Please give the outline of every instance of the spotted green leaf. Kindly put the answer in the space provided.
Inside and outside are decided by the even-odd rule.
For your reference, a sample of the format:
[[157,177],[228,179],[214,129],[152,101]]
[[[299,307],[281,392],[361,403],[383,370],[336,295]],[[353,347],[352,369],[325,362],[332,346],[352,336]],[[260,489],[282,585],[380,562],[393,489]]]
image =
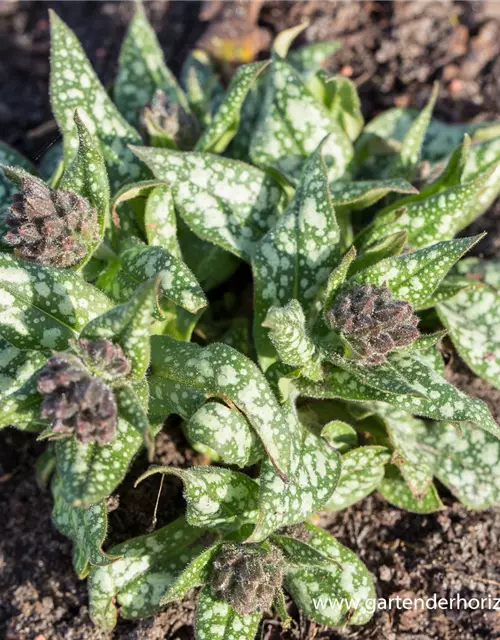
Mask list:
[[269,61],[264,62],[257,62],[239,67],[232,79],[222,103],[213,117],[209,125],[195,146],[196,151],[219,153],[225,151],[238,128],[240,120],[240,116],[243,103],[251,86],[269,65]]
[[257,515],[258,485],[247,475],[224,468],[201,466],[185,469],[161,466],[153,466],[138,478],[137,484],[154,473],[169,474],[179,477],[184,483],[185,488],[184,496],[187,503],[186,518],[190,525],[198,527],[220,527],[254,521]]
[[340,232],[330,195],[325,156],[328,146],[328,139],[317,148],[306,164],[293,200],[275,226],[260,242],[254,254],[252,262],[255,284],[254,333],[257,350],[263,364],[269,365],[275,358],[275,353],[266,330],[261,327],[271,306],[284,306],[294,297],[305,309],[309,309],[320,288],[339,259],[340,249]]
[[383,497],[392,504],[407,511],[418,513],[432,513],[444,508],[434,484],[430,484],[425,493],[419,498],[413,495],[405,480],[396,466],[392,465],[387,465],[385,475],[378,488]]
[[432,114],[439,90],[439,85],[435,83],[432,93],[425,107],[419,114],[409,128],[402,142],[401,149],[393,164],[390,169],[390,173],[394,176],[398,175],[409,179],[413,179],[417,166],[421,156],[424,139],[430,123]]
[[206,241],[216,244],[240,257],[248,259],[256,243],[264,234],[273,222],[282,194],[279,188],[270,176],[256,168],[238,161],[209,154],[179,152],[171,150],[136,147],[133,152],[148,165],[157,178],[168,181],[171,186],[176,210],[193,232]]
[[333,41],[324,41],[309,43],[301,46],[287,54],[287,60],[298,71],[302,74],[309,76],[321,68],[324,62],[338,50],[341,48],[341,41],[331,40]]
[[340,420],[332,420],[322,427],[320,435],[333,447],[341,453],[345,453],[358,445],[358,438],[356,430],[344,421]]
[[62,495],[61,487],[62,481],[60,477],[56,475],[52,483],[52,494],[54,502],[52,517],[54,524],[61,533],[71,539],[73,543],[73,566],[79,577],[84,578],[88,573],[91,565],[107,565],[113,562],[117,557],[104,552],[102,548],[107,532],[107,510],[104,500],[87,508],[77,508],[68,503]]
[[108,339],[120,345],[123,349],[125,354],[131,363],[131,376],[137,379],[143,378],[150,363],[150,334],[159,286],[159,276],[151,279],[136,290],[128,302],[114,307],[89,322],[82,330],[81,337],[92,339]]
[[183,343],[172,339],[167,336],[152,336],[152,372],[183,383],[221,399],[237,407],[245,416],[258,435],[267,453],[281,475],[286,477],[292,465],[292,453],[298,450],[299,434],[292,430],[268,383],[258,367],[250,360],[227,345],[215,343],[204,348],[192,343]]
[[330,188],[331,196],[336,206],[341,207],[347,207],[352,210],[358,210],[366,208],[374,204],[389,193],[395,193],[408,194],[417,193],[417,191],[410,183],[403,179],[399,178],[393,178],[391,179],[357,181],[345,182],[340,180],[336,180],[330,183]]
[[491,180],[495,174],[496,181],[495,185],[496,193],[500,190],[500,179],[496,179],[496,170],[490,168],[481,173],[478,177],[471,181],[451,187],[424,200],[416,200],[408,203],[398,211],[397,203],[382,211],[377,215],[372,226],[364,233],[363,240],[365,244],[397,231],[408,231],[408,244],[415,248],[422,248],[439,241],[448,240],[465,227],[484,211],[483,205],[491,196]]
[[73,159],[78,149],[78,138],[73,116],[76,109],[80,109],[88,115],[85,124],[90,133],[99,139],[113,191],[127,180],[136,180],[145,172],[140,163],[128,149],[126,145],[140,143],[141,139],[137,131],[126,122],[111,101],[107,93],[94,72],[75,34],[55,13],[51,11],[51,70],[50,87],[52,109],[64,137],[64,160],[67,167]]
[[188,525],[183,518],[179,518],[161,529],[126,541],[112,548],[109,553],[121,557],[109,566],[92,567],[88,583],[90,616],[95,624],[105,630],[110,631],[114,628],[118,615],[117,606],[120,606],[120,615],[125,618],[140,618],[150,616],[160,608],[160,598],[177,576],[192,558],[199,553],[200,546],[192,546],[203,532]]
[[181,69],[181,83],[185,90],[190,107],[197,117],[203,127],[208,126],[217,107],[223,101],[224,95],[224,90],[220,82],[214,66],[208,54],[204,51],[200,49],[194,49],[187,57]]
[[238,411],[216,402],[208,402],[196,411],[188,421],[186,427],[187,435],[192,442],[201,444],[215,451],[226,464],[244,467],[254,463],[265,454],[255,433],[244,416]]
[[84,113],[77,110],[74,117],[78,138],[78,150],[74,160],[64,173],[57,188],[73,191],[86,198],[91,205],[97,212],[99,227],[99,237],[94,245],[89,248],[89,252],[85,261],[89,259],[91,254],[97,247],[103,238],[105,227],[109,222],[110,191],[105,163],[96,139],[92,136],[84,123],[84,119],[88,121],[88,116]]
[[425,423],[404,412],[392,407],[379,403],[377,411],[384,420],[393,449],[392,461],[397,466],[413,496],[418,499],[424,496],[432,482],[434,465],[434,457],[421,442],[426,432],[426,427]]
[[[305,541],[292,537],[284,532],[279,534],[273,534],[270,539],[274,545],[280,548],[284,553],[288,565],[294,567],[309,566],[313,565],[324,566],[329,566],[333,561],[310,545]],[[309,532],[305,531],[306,537]]]
[[4,339],[0,337],[0,401],[18,389],[33,376],[33,375],[45,362],[47,358],[45,354],[39,351],[31,350],[21,350],[11,345]]
[[65,270],[51,268],[23,261],[3,252],[0,256],[0,332],[10,343],[20,349],[65,349],[69,338],[75,337],[87,322],[108,309],[111,304],[108,298],[97,289],[80,278],[76,273]]
[[454,240],[440,242],[419,250],[401,255],[387,258],[354,275],[354,281],[364,284],[372,284],[380,286],[386,283],[395,299],[408,301],[417,309],[423,307],[451,268],[460,258],[464,254],[480,240],[484,234],[469,238],[461,238]]
[[163,594],[161,598],[161,604],[166,604],[178,600],[182,600],[188,591],[205,583],[209,577],[212,561],[220,549],[220,543],[214,543],[193,558]]
[[198,410],[205,401],[206,397],[205,393],[187,385],[169,379],[163,376],[153,375],[148,377],[150,397],[149,410],[150,421],[153,423],[163,423],[167,416],[171,414],[175,414],[187,420]]
[[[74,506],[87,507],[92,504],[99,502],[112,493],[123,479],[133,458],[139,450],[143,441],[143,437],[134,426],[125,420],[120,418],[118,422],[117,434],[109,444],[102,446],[94,442],[84,445],[72,436],[59,440],[54,444],[57,457],[57,472],[63,481],[62,488],[62,494],[65,500]],[[134,383],[134,388],[145,410],[148,403],[148,388],[145,382]]]
[[[150,424],[146,412],[138,398],[136,393],[132,386],[124,382],[113,386],[113,390],[118,410],[118,415],[134,427],[141,436],[148,451],[149,458],[152,459],[154,451],[154,442],[155,430]],[[147,384],[145,380],[143,384]]]
[[250,157],[256,165],[264,168],[271,167],[278,170],[294,182],[299,179],[305,159],[313,153],[323,139],[330,134],[325,150],[330,179],[334,179],[343,176],[354,153],[351,143],[332,115],[308,90],[293,67],[275,55],[267,80],[265,97],[250,146]]
[[16,427],[17,429],[29,431],[39,431],[48,425],[40,417],[40,403],[42,398],[37,391],[36,380],[36,376],[32,376],[25,382],[3,397],[0,403],[0,428],[10,426]]
[[293,299],[283,307],[270,307],[262,326],[269,329],[269,337],[281,361],[289,365],[300,368],[301,374],[314,380],[320,379],[322,374],[319,356],[315,346],[307,332],[305,315],[300,304],[297,300]]
[[469,284],[474,284],[474,280],[478,278],[491,287],[498,289],[500,289],[500,258],[490,258],[487,260],[481,260],[477,258],[469,258],[460,261],[456,267],[456,271],[462,276],[466,276],[472,279],[472,283],[469,279]]
[[352,262],[356,256],[356,249],[353,246],[342,258],[339,264],[330,273],[326,283],[323,308],[324,312],[328,311],[332,306],[336,296],[347,275]]
[[309,81],[308,86],[327,108],[331,115],[345,133],[348,138],[352,141],[356,140],[364,124],[364,119],[362,114],[360,101],[355,84],[349,79],[341,75],[330,76],[325,70],[320,70],[313,79]]
[[[256,526],[248,541],[259,542],[263,540],[271,533],[282,527],[302,522],[313,513],[321,509],[332,494],[339,480],[341,467],[340,455],[324,441],[311,433],[306,432],[300,454],[296,456],[294,473],[288,483],[283,482],[267,459],[262,463],[260,477],[259,514]],[[300,431],[301,427],[295,418],[295,428]],[[289,409],[291,422],[293,423],[293,409]]]
[[139,124],[142,109],[151,101],[156,90],[160,89],[168,95],[169,104],[180,104],[185,109],[189,109],[186,97],[175,78],[166,65],[161,47],[155,33],[147,19],[143,6],[137,2],[135,14],[131,21],[121,48],[118,66],[118,72],[114,92],[114,97],[118,108],[128,122],[135,126]]
[[259,611],[248,614],[239,614],[227,603],[214,597],[209,586],[205,586],[198,598],[195,622],[196,640],[254,640],[263,613]]
[[400,356],[391,356],[392,363],[423,395],[419,397],[412,395],[400,395],[368,386],[348,372],[332,368],[325,376],[324,382],[314,383],[301,379],[298,383],[301,395],[318,398],[339,398],[351,401],[382,401],[410,413],[434,419],[461,422],[472,422],[480,428],[493,434],[499,434],[500,430],[485,403],[477,399],[469,397],[451,385],[435,370],[414,354],[405,353]]
[[440,319],[448,331],[451,339],[459,354],[471,369],[479,376],[490,382],[495,388],[500,388],[500,294],[498,290],[488,286],[464,289],[455,296],[439,303],[436,308]]
[[148,244],[152,246],[161,246],[176,258],[181,259],[181,253],[177,237],[177,226],[175,214],[174,203],[170,188],[167,186],[160,186],[153,189],[147,199],[144,216],[144,223]]
[[364,498],[377,488],[384,476],[385,466],[390,461],[391,455],[387,448],[379,446],[364,446],[350,450],[342,456],[342,467],[339,482],[330,499],[324,508],[330,511],[339,511]]
[[352,263],[347,274],[351,276],[372,266],[385,259],[400,255],[407,244],[408,233],[405,231],[401,231],[389,235],[363,248],[358,256]]
[[375,589],[372,578],[368,570],[352,551],[342,545],[326,531],[312,525],[306,524],[310,537],[307,543],[332,561],[328,568],[315,566],[297,568],[286,574],[285,583],[286,588],[299,608],[311,619],[321,624],[335,627],[347,623],[357,625],[366,623],[374,615],[370,603],[375,596]]
[[500,479],[499,468],[500,444],[498,438],[483,431],[471,428],[465,425],[461,426],[459,434],[454,425],[447,423],[433,423],[428,426],[423,442],[435,456],[435,475],[464,504],[473,509],[482,509],[500,503]]
[[206,306],[207,301],[202,289],[185,263],[170,253],[162,246],[146,246],[138,242],[131,242],[129,247],[120,254],[121,267],[130,287],[134,288],[158,274],[161,295],[158,300],[160,312],[165,312],[168,308],[168,300],[193,313]]

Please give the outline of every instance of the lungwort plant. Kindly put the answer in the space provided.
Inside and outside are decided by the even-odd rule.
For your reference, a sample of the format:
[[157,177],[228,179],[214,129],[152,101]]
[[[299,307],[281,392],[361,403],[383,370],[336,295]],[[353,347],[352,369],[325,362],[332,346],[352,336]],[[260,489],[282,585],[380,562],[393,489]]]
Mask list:
[[[457,389],[445,379],[440,342],[446,334],[471,371],[500,389],[500,262],[462,257],[481,239],[461,233],[500,193],[500,128],[497,124],[450,126],[431,119],[437,87],[422,112],[390,108],[365,126],[354,83],[340,76],[329,76],[320,65],[338,45],[326,41],[287,51],[300,28],[279,34],[269,60],[240,66],[225,91],[209,56],[197,49],[186,59],[179,84],[169,70],[140,5],[124,41],[112,100],[96,76],[73,32],[52,14],[51,95],[53,111],[63,136],[58,163],[55,149],[37,168],[9,147],[2,146],[0,289],[0,424],[35,433],[48,444],[38,468],[44,479],[52,475],[55,526],[73,540],[75,570],[88,579],[91,615],[96,624],[111,630],[118,617],[142,618],[200,586],[196,616],[197,640],[252,640],[263,615],[274,609],[287,625],[285,591],[308,617],[328,626],[365,623],[373,613],[367,603],[376,594],[370,573],[355,554],[313,523],[317,511],[343,509],[376,490],[393,505],[422,514],[442,509],[440,492],[448,490],[472,510],[500,502],[500,430],[485,404]],[[114,546],[107,536],[107,498],[116,491],[141,448],[153,459],[155,436],[172,414],[181,420],[186,437],[212,464],[189,468],[151,467],[137,482],[157,473],[182,479],[187,511],[171,524]],[[339,600],[337,606],[315,607],[321,596]]]

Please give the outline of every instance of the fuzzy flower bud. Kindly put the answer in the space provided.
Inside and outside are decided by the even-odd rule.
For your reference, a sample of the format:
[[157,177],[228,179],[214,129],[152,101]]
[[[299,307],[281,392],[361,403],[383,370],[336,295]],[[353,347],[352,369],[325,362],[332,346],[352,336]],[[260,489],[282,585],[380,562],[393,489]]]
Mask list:
[[110,340],[103,339],[97,340],[82,339],[72,342],[72,348],[82,360],[88,369],[100,377],[106,380],[112,381],[127,375],[130,371],[131,365],[120,346],[112,343]]
[[99,234],[97,212],[86,199],[70,191],[64,190],[53,190],[37,179],[24,177],[21,182],[21,192],[13,196],[9,214],[5,220],[10,228],[5,237],[6,241],[14,247],[15,253],[24,259],[36,262],[45,266],[65,268],[76,265],[87,253],[89,245],[97,241]]
[[262,611],[269,609],[275,596],[276,591],[282,585],[284,559],[280,550],[274,547],[267,550],[259,546],[234,543],[223,544],[219,555],[214,559],[211,577],[211,586],[214,596],[227,602],[241,615],[249,614],[257,610]]
[[412,343],[419,335],[418,324],[419,318],[413,314],[413,308],[409,302],[392,299],[390,291],[386,286],[378,287],[368,284],[363,285],[355,284],[347,290],[338,296],[333,306],[326,314],[331,328],[340,332],[358,354],[360,363],[364,365],[373,366],[382,364],[385,360],[387,354],[397,347],[403,347]]
[[95,440],[101,445],[109,443],[115,437],[117,426],[117,406],[112,390],[100,377],[93,375],[86,366],[87,362],[96,362],[108,379],[114,379],[126,374],[130,369],[130,364],[119,347],[107,340],[91,341],[82,339],[75,343],[75,349],[80,357],[69,353],[54,354],[39,373],[37,386],[39,393],[45,396],[41,405],[41,417],[52,420],[52,428],[55,433],[75,433],[78,440],[85,444]]
[[141,118],[143,127],[147,130],[150,135],[154,137],[155,133],[163,134],[173,141],[179,149],[185,150],[190,148],[194,145],[199,133],[197,123],[185,110],[179,103],[169,104],[169,99],[166,93],[160,90],[157,90],[150,104],[145,107]]

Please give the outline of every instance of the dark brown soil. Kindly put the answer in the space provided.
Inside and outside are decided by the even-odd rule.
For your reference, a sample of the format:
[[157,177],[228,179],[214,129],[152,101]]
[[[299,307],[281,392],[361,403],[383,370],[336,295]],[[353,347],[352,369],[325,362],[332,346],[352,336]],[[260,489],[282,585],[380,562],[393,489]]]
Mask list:
[[[436,114],[449,122],[500,117],[500,3],[492,2],[327,3],[313,0],[305,2],[267,2],[262,8],[259,24],[273,33],[306,17],[312,22],[301,38],[305,41],[335,37],[343,41],[343,49],[332,59],[331,68],[353,78],[358,85],[366,118],[389,106],[422,106],[434,78],[442,81]],[[51,502],[48,491],[37,486],[32,465],[41,449],[32,437],[7,430],[0,435],[0,512],[4,516],[0,534],[0,636],[10,640],[99,640],[110,637],[122,640],[192,639],[193,598],[171,607],[150,620],[139,622],[120,621],[114,634],[105,634],[94,628],[88,617],[86,587],[71,570],[71,544],[54,530],[50,521]],[[379,597],[451,596],[473,597],[500,596],[500,508],[475,514],[445,496],[445,511],[424,517],[404,512],[373,496],[339,514],[322,518],[322,524],[361,557],[375,577]],[[48,100],[48,7],[53,7],[76,31],[103,81],[110,83],[115,75],[118,47],[133,9],[131,2],[0,2],[0,123],[3,138],[35,160],[55,137]],[[296,640],[353,638],[399,640],[500,638],[500,612],[490,611],[379,612],[368,626],[337,631],[327,630],[301,619],[293,604],[289,606],[295,624],[285,634],[276,620],[266,620],[262,626],[262,638]],[[184,56],[207,28],[198,19],[201,2],[150,2],[147,6],[171,67],[177,72]],[[145,532],[152,522],[157,489],[153,480],[133,490],[133,481],[148,465],[143,456],[137,459],[128,478],[119,489],[119,505],[110,515],[110,538],[114,542]],[[447,366],[447,376],[460,388],[488,402],[496,418],[500,420],[500,393],[473,376],[455,355]],[[157,463],[181,466],[202,461],[188,447],[176,426],[157,437]],[[181,486],[172,478],[164,485],[158,515],[158,527],[169,521],[182,506]],[[474,224],[474,231],[488,229],[490,238],[479,249],[487,256],[500,254],[499,205]]]

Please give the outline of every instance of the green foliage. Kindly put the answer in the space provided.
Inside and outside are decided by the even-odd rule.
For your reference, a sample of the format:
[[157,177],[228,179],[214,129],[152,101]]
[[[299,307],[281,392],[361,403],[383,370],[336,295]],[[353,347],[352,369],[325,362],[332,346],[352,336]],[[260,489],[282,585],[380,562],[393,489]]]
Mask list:
[[[0,427],[14,426],[50,441],[37,469],[44,485],[52,474],[53,524],[73,541],[73,563],[80,578],[89,575],[90,613],[95,623],[111,632],[118,617],[143,618],[200,586],[195,623],[197,640],[254,639],[264,610],[271,606],[288,625],[283,587],[306,616],[327,627],[366,623],[373,612],[366,602],[375,595],[372,578],[360,560],[325,531],[305,522],[322,510],[340,511],[377,490],[390,504],[419,514],[441,510],[441,484],[470,509],[500,504],[500,430],[487,405],[448,383],[439,344],[446,334],[471,371],[500,389],[500,260],[462,259],[484,236],[454,237],[485,211],[500,192],[500,129],[496,123],[447,125],[432,118],[437,86],[423,111],[390,108],[365,126],[355,84],[342,76],[330,76],[320,67],[339,43],[311,43],[289,51],[303,24],[278,35],[269,59],[237,68],[226,91],[207,53],[195,49],[185,61],[179,83],[166,65],[161,46],[139,3],[120,53],[118,76],[111,94],[103,88],[74,33],[52,13],[51,103],[63,140],[37,168],[5,144],[0,150]],[[158,530],[116,544],[107,528],[108,498],[116,491],[136,458],[141,480],[159,472],[162,485],[183,481],[186,514]],[[231,576],[220,575],[227,547],[245,549],[245,568],[258,595],[260,557],[276,559],[273,587],[252,613],[241,612]],[[145,468],[146,455],[153,460],[156,433],[177,421],[192,447],[204,454],[201,466]],[[45,267],[36,251],[20,251],[23,243],[52,241],[63,252],[77,245],[65,268]],[[58,189],[90,215],[95,232],[68,216],[66,237],[56,226]],[[105,392],[114,413],[98,416],[99,402],[85,408],[71,375]],[[90,342],[115,358],[116,377],[81,357],[78,346]],[[76,420],[93,427],[114,418],[111,438],[84,442],[77,438]],[[157,92],[163,91],[161,122],[151,126]],[[51,380],[60,395],[46,411]],[[37,193],[49,193],[51,211],[35,200]],[[185,137],[182,143],[166,126],[173,123]]]

